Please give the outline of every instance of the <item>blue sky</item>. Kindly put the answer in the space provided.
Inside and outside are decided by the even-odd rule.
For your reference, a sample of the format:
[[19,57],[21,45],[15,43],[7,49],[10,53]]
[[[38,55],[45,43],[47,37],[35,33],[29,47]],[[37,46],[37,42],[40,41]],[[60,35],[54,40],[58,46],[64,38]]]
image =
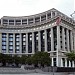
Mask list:
[[0,18],[4,16],[25,16],[37,14],[48,10],[52,8],[55,8],[60,11],[69,16],[69,15],[73,13],[75,9],[74,6],[74,0],[0,0]]

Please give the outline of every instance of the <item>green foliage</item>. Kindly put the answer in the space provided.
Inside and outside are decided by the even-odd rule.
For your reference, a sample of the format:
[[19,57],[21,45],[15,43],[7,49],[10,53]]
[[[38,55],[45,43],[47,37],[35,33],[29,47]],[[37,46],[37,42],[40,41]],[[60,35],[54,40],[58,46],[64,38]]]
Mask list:
[[21,61],[22,64],[26,64],[26,59],[29,58],[25,55],[22,55],[21,60]]
[[31,65],[32,63],[32,57],[30,55],[26,60],[26,64],[27,64]]
[[39,52],[35,53],[32,57],[32,61],[33,59],[32,63],[36,65],[37,64],[46,65],[50,65],[51,61],[49,56],[47,52]]
[[18,67],[18,64],[28,64],[32,65],[30,64],[39,65],[37,64],[45,66],[43,65],[45,65],[49,66],[47,65],[50,65],[51,61],[48,53],[46,52],[36,52],[34,55],[30,56],[23,55],[20,57],[16,55],[12,56],[4,54],[0,54],[0,62],[4,64],[9,63],[7,64],[11,64],[15,63]]
[[73,61],[71,60],[75,61],[75,52],[72,51],[69,53],[64,54],[67,56],[67,59]]

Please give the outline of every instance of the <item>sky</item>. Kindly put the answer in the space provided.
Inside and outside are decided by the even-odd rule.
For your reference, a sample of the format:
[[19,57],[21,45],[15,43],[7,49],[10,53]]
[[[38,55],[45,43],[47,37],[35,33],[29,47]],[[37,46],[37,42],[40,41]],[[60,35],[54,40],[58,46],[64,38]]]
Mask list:
[[51,9],[54,8],[65,14],[69,16],[75,11],[75,9],[74,2],[75,4],[74,0],[0,0],[0,18],[4,16],[27,16],[37,14]]

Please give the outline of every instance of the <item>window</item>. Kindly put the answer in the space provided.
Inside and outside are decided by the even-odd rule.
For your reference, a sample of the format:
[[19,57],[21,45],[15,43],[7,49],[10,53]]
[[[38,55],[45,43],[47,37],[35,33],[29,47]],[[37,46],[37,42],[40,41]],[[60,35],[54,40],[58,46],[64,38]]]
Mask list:
[[22,25],[27,24],[27,19],[23,19],[22,21]]
[[17,47],[15,48],[19,50],[19,46],[15,46]]
[[21,20],[15,20],[15,24],[17,25],[21,25]]
[[9,42],[9,45],[13,45],[13,42]]
[[19,42],[16,42],[16,45],[19,45]]
[[19,41],[19,38],[16,38],[16,41]]
[[23,45],[26,45],[26,42],[23,42]]
[[36,17],[35,19],[35,23],[40,22],[40,17]]
[[9,46],[9,49],[13,49],[13,46]]
[[13,37],[13,34],[9,34],[9,37]]
[[32,24],[33,23],[33,19],[28,19],[28,24]]
[[9,20],[9,25],[14,25],[14,20]]
[[6,38],[2,38],[2,41],[6,41]]
[[9,38],[9,41],[13,41],[13,38]]
[[23,38],[23,41],[26,41],[26,38]]
[[2,37],[6,37],[6,33],[2,33]]
[[6,49],[6,46],[2,46],[2,49]]
[[47,16],[48,19],[52,18],[51,17],[51,13],[48,13]]
[[42,15],[44,16],[41,16],[41,21],[47,20],[46,19],[46,15]]
[[6,42],[2,42],[2,45],[6,45]]
[[7,19],[3,19],[3,24],[8,24],[8,20]]

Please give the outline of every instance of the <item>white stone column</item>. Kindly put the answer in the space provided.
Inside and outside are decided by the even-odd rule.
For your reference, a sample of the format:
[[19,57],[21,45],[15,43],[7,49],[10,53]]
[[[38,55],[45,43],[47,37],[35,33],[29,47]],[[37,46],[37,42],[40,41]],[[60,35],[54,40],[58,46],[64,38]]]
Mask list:
[[69,30],[67,28],[67,47],[68,51],[70,51],[69,44]]
[[9,35],[10,34],[6,33],[6,53],[9,53]]
[[46,14],[46,21],[47,19],[47,12]]
[[13,33],[13,52],[15,55],[15,33]]
[[34,32],[32,32],[32,53],[34,54],[35,53],[34,50]]
[[61,57],[61,67],[63,67],[63,62]]
[[51,28],[51,51],[54,51],[54,41],[53,32],[53,28]]
[[22,34],[20,32],[20,55],[22,52]]
[[45,32],[45,52],[47,52],[47,30],[43,31]]
[[51,65],[54,66],[53,58],[52,56],[52,60]]
[[41,33],[40,35],[41,32],[39,30],[38,35],[38,51],[41,51]]
[[28,24],[28,17],[27,19],[27,26]]
[[62,45],[63,43],[62,47],[65,52],[65,35],[64,28],[62,28]]
[[65,67],[67,67],[67,59],[65,57]]
[[2,33],[0,33],[0,53],[2,53]]
[[8,20],[8,26],[9,24],[9,18]]
[[41,15],[40,17],[40,24],[41,22]]
[[22,24],[22,18],[21,20],[21,26]]
[[28,52],[28,33],[26,33],[26,55]]
[[72,31],[70,31],[70,35],[71,39],[70,37],[71,45],[71,50],[73,50],[73,38]]
[[72,67],[74,67],[74,61],[72,61]]
[[53,17],[52,14],[52,10],[51,13],[51,19]]
[[69,60],[69,67],[71,67],[71,62]]
[[57,29],[57,66],[59,66],[59,62],[58,53],[60,50],[60,26],[58,24]]

